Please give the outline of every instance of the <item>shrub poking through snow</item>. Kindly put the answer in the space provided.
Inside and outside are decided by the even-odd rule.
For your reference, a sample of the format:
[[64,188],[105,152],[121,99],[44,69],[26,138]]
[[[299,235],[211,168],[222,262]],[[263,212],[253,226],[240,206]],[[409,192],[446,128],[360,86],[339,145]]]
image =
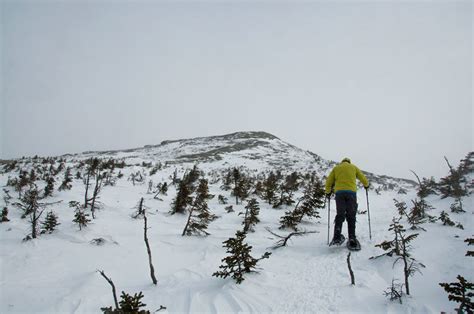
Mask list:
[[228,256],[222,259],[223,265],[219,266],[221,270],[214,273],[212,276],[226,278],[230,275],[239,285],[244,279],[244,274],[252,272],[255,272],[257,262],[268,257],[272,254],[266,251],[258,260],[251,256],[252,247],[245,243],[246,233],[240,230],[236,232],[235,238],[230,238],[222,243],[227,249]]
[[474,313],[474,304],[472,300],[474,296],[474,284],[468,281],[460,275],[457,275],[458,282],[450,283],[438,283],[448,294],[448,300],[459,303],[459,307],[456,309],[458,313]]
[[122,290],[121,299],[120,303],[117,301],[116,290],[115,286],[113,282],[110,278],[105,275],[104,271],[98,271],[107,281],[111,285],[114,299],[115,309],[111,306],[101,308],[102,312],[106,314],[124,314],[128,313],[139,314],[150,314],[150,311],[141,308],[147,306],[141,300],[144,296],[142,292],[136,293],[132,296]]
[[6,222],[10,221],[7,216],[8,216],[8,208],[6,207],[5,206],[2,210],[1,214],[0,215],[0,222]]
[[387,288],[388,289],[384,291],[384,295],[390,299],[390,301],[394,301],[398,300],[402,305],[402,299],[404,295],[403,288],[403,284],[401,284],[397,283],[395,279],[392,279],[392,281],[391,286]]
[[60,223],[58,222],[58,218],[56,214],[53,214],[55,213],[51,211],[47,213],[47,214],[44,221],[42,223],[41,234],[48,233],[52,233]]
[[59,191],[66,190],[70,190],[72,187],[71,181],[72,183],[71,169],[72,168],[68,167],[65,172],[63,181],[62,182],[58,189]]
[[[464,242],[468,243],[468,246],[474,245],[474,238],[466,238]],[[474,251],[470,251],[468,250],[465,255],[468,256],[474,257]]]
[[[258,217],[260,210],[258,201],[254,198],[253,198],[251,199],[250,199],[245,207],[246,211],[244,215],[244,219],[242,223],[244,225],[243,230],[245,232],[251,231],[253,232],[254,231],[253,227],[260,221]],[[241,212],[239,215],[242,214]]]
[[392,223],[390,226],[389,231],[393,231],[394,239],[390,241],[385,241],[375,246],[381,248],[387,252],[376,257],[372,257],[371,259],[383,256],[389,256],[396,255],[397,257],[393,265],[400,261],[404,262],[403,263],[404,277],[405,281],[404,285],[405,285],[406,294],[410,296],[409,281],[409,277],[413,276],[417,272],[421,273],[420,268],[426,267],[411,256],[411,247],[410,242],[414,240],[419,234],[415,234],[405,235],[406,229],[399,223],[401,218],[393,218]]
[[218,217],[210,213],[207,202],[209,198],[210,199],[214,197],[214,195],[209,194],[208,185],[208,181],[205,179],[201,179],[199,185],[197,189],[197,194],[193,201],[193,203],[189,213],[188,219],[184,229],[183,228],[182,236],[186,235],[201,234],[208,235],[210,234],[206,231],[209,224]]
[[31,226],[31,233],[24,238],[24,240],[28,240],[32,239],[37,238],[38,234],[38,228],[39,220],[45,209],[45,208],[52,203],[41,203],[39,202],[41,199],[39,195],[39,192],[35,184],[30,184],[29,188],[22,196],[17,203],[13,204],[23,210],[22,219],[29,215]]

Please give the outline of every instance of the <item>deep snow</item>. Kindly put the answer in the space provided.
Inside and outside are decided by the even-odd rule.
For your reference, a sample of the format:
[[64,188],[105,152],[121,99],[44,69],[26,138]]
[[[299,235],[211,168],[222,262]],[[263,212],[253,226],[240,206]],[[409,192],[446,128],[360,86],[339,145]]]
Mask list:
[[[381,196],[371,191],[369,195],[373,239],[369,240],[367,215],[358,215],[357,232],[363,250],[352,254],[352,264],[357,285],[351,286],[346,261],[348,250],[344,247],[327,247],[327,208],[320,209],[321,218],[303,223],[304,229],[319,231],[315,234],[294,238],[287,247],[276,250],[269,249],[279,240],[266,231],[267,227],[282,235],[288,232],[278,230],[278,222],[285,209],[276,210],[260,199],[260,222],[246,239],[253,247],[253,256],[260,256],[266,251],[272,252],[271,258],[259,262],[260,272],[247,275],[245,281],[239,285],[232,280],[212,277],[226,255],[221,243],[233,235],[241,227],[242,217],[237,215],[246,205],[234,205],[235,212],[228,214],[217,200],[218,193],[227,196],[231,205],[233,200],[228,192],[219,189],[219,184],[210,185],[210,192],[217,196],[208,203],[211,211],[221,217],[210,224],[207,237],[181,236],[187,217],[183,215],[169,215],[170,204],[176,193],[172,186],[162,201],[154,200],[152,194],[146,194],[147,184],[133,186],[126,178],[133,168],[127,168],[116,186],[103,188],[100,199],[103,205],[92,224],[81,231],[72,223],[73,210],[67,206],[69,201],[83,199],[84,187],[81,180],[74,180],[72,191],[56,192],[48,201],[64,201],[50,207],[59,217],[61,224],[53,234],[43,235],[32,241],[22,242],[29,229],[28,219],[21,219],[19,210],[10,205],[9,222],[0,224],[0,313],[99,313],[101,307],[114,305],[110,285],[96,272],[101,269],[115,282],[119,295],[122,290],[128,293],[143,291],[146,308],[153,312],[164,305],[169,313],[286,312],[438,313],[442,311],[453,312],[456,304],[449,301],[439,282],[454,282],[459,273],[472,282],[474,278],[472,259],[464,256],[468,248],[463,239],[472,237],[473,223],[472,197],[464,200],[466,213],[453,215],[449,211],[450,199],[441,200],[436,196],[429,197],[428,202],[436,208],[429,213],[438,217],[442,209],[450,213],[452,219],[464,225],[464,230],[435,223],[426,223],[418,238],[413,243],[413,256],[426,265],[422,274],[417,274],[410,280],[412,295],[404,299],[404,303],[390,302],[383,294],[393,278],[404,279],[401,264],[392,268],[394,259],[388,257],[372,260],[368,258],[383,253],[375,244],[391,238],[388,228],[393,216],[398,215],[392,199],[409,201],[415,197],[415,190],[401,196],[393,192],[382,192]],[[158,284],[154,286],[150,280],[146,249],[143,239],[143,220],[130,218],[141,196],[149,208],[148,232]],[[170,167],[151,177],[155,183],[168,179],[174,168]],[[365,192],[358,191],[359,209],[366,209]],[[100,247],[89,243],[96,238],[103,238],[108,241]],[[335,202],[331,201],[331,218],[335,217]],[[0,176],[0,186],[5,185],[8,176]],[[205,172],[213,167],[202,166]]]

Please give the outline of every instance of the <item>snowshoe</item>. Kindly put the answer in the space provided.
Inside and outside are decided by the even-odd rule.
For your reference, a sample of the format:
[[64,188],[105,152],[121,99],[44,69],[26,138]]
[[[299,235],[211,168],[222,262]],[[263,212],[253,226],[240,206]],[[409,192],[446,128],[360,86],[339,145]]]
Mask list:
[[353,238],[354,239],[349,239],[349,241],[347,243],[347,248],[352,251],[357,251],[361,250],[361,246],[359,241],[357,239]]
[[330,244],[328,245],[330,246],[335,245],[339,246],[343,244],[345,240],[344,234],[343,236],[342,234],[338,237],[334,237]]

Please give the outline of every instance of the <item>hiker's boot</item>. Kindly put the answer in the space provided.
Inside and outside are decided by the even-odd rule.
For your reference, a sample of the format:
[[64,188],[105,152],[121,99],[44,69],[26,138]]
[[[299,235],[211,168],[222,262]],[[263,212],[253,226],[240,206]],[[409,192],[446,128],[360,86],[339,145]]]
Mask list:
[[345,241],[345,237],[341,234],[341,230],[340,228],[336,228],[334,234],[334,236],[330,244],[331,245],[340,245]]

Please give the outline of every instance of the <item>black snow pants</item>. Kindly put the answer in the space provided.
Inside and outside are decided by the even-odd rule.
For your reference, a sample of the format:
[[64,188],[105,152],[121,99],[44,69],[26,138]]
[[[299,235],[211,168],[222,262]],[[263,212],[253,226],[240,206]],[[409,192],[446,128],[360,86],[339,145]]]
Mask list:
[[355,193],[347,192],[340,192],[336,194],[335,201],[336,199],[337,214],[335,220],[335,231],[334,235],[337,236],[341,234],[343,222],[347,219],[348,229],[348,234],[349,238],[355,238],[356,236],[355,232],[356,224],[356,217],[358,205],[357,202],[357,197]]

